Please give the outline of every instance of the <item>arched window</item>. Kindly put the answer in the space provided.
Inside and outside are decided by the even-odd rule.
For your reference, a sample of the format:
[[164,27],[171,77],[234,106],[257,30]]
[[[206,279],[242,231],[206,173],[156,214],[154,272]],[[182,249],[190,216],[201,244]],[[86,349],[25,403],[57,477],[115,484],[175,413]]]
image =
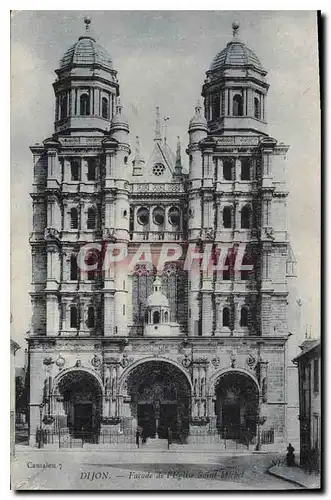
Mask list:
[[95,310],[93,306],[89,306],[88,308],[87,315],[87,324],[88,328],[94,328],[95,324]]
[[96,227],[96,211],[94,207],[90,207],[87,212],[87,229],[95,229]]
[[245,181],[249,181],[250,179],[250,162],[249,158],[243,158],[241,161],[241,180]]
[[110,118],[109,117],[109,110],[108,99],[105,97],[103,97],[102,100],[102,117],[106,119]]
[[223,227],[226,228],[232,228],[232,210],[230,206],[227,206],[223,208]]
[[233,116],[243,116],[243,100],[241,95],[237,94],[233,97]]
[[241,276],[241,280],[248,280],[250,271],[249,270],[244,268],[244,266],[249,266],[251,265],[249,257],[245,254],[242,260],[241,267],[242,265]]
[[94,158],[90,158],[89,160],[88,158],[87,173],[87,179],[88,181],[92,181],[96,180],[96,162]]
[[154,311],[153,316],[153,324],[159,324],[160,322],[160,315],[159,311]]
[[71,229],[78,229],[78,212],[77,208],[71,208],[70,213],[70,225]]
[[164,316],[164,322],[167,323],[168,323],[168,313],[169,312],[165,311]]
[[247,307],[243,306],[241,309],[240,316],[240,326],[243,327],[247,327],[248,325],[248,311]]
[[149,212],[148,208],[144,207],[142,207],[138,209],[137,214],[137,219],[138,223],[146,227],[149,222]]
[[223,309],[222,316],[222,326],[227,327],[231,326],[230,325],[230,311],[228,307],[224,307]]
[[77,306],[70,306],[70,328],[77,328],[78,326],[78,310]]
[[232,179],[233,162],[230,160],[224,160],[223,163],[223,176],[224,180],[229,181],[233,180]]
[[89,94],[83,93],[85,94],[81,94],[80,99],[80,115],[81,115],[85,116],[90,115],[90,99],[88,95]]
[[67,94],[63,94],[65,95],[61,96],[60,105],[60,119],[62,120],[66,118],[68,113],[67,112],[68,103]]
[[163,226],[165,218],[165,212],[163,208],[161,207],[156,207],[153,212],[153,220],[155,224],[159,226]]
[[218,94],[212,96],[212,120],[217,120],[220,116],[220,95]]
[[242,208],[241,213],[241,228],[244,229],[249,229],[250,227],[251,210],[249,205],[246,205]]
[[230,260],[229,256],[227,256],[224,263],[224,267],[228,269],[223,269],[223,280],[227,280],[226,281],[230,280],[231,275],[230,272]]
[[[89,266],[92,266],[98,263],[98,257],[96,252],[90,251],[88,255],[85,259],[85,263]],[[97,269],[91,269],[87,271],[87,280],[91,281],[95,279],[96,275]]]
[[74,181],[79,181],[80,179],[80,163],[77,159],[73,159],[70,163],[71,173],[71,180]]
[[78,278],[78,272],[77,259],[76,255],[71,255],[70,260],[70,280],[76,281]]
[[254,100],[254,117],[258,119],[261,119],[261,112],[260,99],[257,97],[255,97]]
[[169,222],[172,226],[179,226],[180,224],[181,215],[180,211],[178,207],[171,207],[169,210],[168,214],[168,218]]

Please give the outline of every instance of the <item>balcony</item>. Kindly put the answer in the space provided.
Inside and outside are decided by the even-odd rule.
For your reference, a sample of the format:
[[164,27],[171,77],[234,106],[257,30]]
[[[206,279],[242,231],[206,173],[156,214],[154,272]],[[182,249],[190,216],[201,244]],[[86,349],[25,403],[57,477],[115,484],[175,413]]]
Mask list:
[[181,232],[163,231],[146,231],[140,232],[134,231],[136,232],[130,232],[130,241],[162,241],[169,242],[180,241],[184,241],[185,233]]

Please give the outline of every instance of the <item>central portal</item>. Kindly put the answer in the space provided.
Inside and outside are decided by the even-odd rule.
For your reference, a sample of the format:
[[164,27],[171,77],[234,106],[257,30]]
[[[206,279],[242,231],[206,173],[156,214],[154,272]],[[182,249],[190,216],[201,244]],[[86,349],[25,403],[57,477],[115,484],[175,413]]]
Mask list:
[[131,400],[131,411],[133,416],[136,417],[138,426],[142,429],[143,438],[153,438],[166,439],[168,434],[168,429],[171,429],[174,441],[182,442],[187,437],[189,429],[190,401],[190,386],[184,374],[178,368],[171,364],[163,361],[148,361],[135,368],[128,376],[128,390]]

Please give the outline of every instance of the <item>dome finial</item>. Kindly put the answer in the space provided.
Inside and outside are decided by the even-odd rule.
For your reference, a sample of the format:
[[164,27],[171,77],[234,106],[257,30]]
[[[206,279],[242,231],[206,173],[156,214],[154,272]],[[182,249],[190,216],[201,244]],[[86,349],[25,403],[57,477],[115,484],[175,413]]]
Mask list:
[[85,26],[86,32],[89,32],[90,31],[91,17],[89,16],[85,16],[84,19]]
[[235,21],[232,24],[233,34],[233,38],[236,38],[237,34],[239,30],[240,26],[239,22]]
[[197,103],[195,107],[195,111],[197,115],[200,115],[202,107],[201,109],[201,105],[200,100],[197,100]]

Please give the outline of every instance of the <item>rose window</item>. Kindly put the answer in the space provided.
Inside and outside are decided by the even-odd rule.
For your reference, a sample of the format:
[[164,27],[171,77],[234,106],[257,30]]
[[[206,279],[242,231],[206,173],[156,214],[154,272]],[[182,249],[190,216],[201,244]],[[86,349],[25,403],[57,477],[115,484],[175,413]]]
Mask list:
[[161,176],[164,172],[165,170],[165,166],[162,164],[155,164],[153,167],[153,174],[157,176]]

